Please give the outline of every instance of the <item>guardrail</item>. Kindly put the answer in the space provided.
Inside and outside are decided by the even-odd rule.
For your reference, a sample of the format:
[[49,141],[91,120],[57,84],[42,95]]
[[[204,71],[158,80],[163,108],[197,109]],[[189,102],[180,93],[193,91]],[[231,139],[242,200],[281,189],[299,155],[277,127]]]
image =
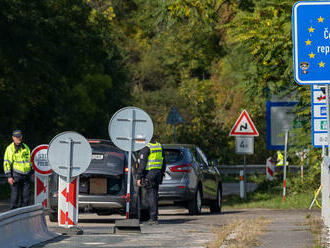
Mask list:
[[12,248],[17,247],[30,247],[37,244],[53,239],[60,235],[49,231],[46,224],[46,223],[42,205],[34,205],[32,206],[24,207],[8,211],[0,214],[0,231],[1,235],[0,240],[0,247]]
[[[230,175],[234,174],[235,175],[239,175],[239,171],[244,169],[244,165],[230,165],[232,166],[224,165],[218,165],[218,167],[223,175]],[[265,174],[266,176],[266,165],[247,165],[246,168],[246,173],[249,174]],[[291,164],[288,168],[290,173],[298,173],[300,170],[300,166],[292,165]]]

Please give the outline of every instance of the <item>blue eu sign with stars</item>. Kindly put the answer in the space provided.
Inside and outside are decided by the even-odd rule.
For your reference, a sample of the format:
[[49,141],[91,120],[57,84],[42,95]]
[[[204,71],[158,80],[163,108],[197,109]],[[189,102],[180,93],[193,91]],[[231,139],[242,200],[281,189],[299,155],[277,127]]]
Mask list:
[[293,7],[293,17],[292,15],[293,31],[294,59],[294,73],[295,81],[299,84],[330,84],[330,1],[302,1],[296,3]]

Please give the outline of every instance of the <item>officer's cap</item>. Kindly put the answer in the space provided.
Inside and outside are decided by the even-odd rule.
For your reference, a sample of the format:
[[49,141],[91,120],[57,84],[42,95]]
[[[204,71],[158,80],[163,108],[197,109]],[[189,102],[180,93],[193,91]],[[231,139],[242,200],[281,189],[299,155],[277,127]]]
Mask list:
[[12,134],[12,136],[17,137],[18,137],[18,138],[23,136],[22,131],[20,130],[14,130]]

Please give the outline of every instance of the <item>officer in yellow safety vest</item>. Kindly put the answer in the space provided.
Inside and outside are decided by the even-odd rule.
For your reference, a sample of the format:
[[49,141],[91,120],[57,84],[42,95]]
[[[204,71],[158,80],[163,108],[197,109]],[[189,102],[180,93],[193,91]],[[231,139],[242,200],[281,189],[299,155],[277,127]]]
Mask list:
[[164,157],[164,151],[160,143],[156,142],[153,138],[150,143],[139,152],[138,163],[139,161],[139,166],[137,170],[137,186],[146,188],[146,199],[148,204],[149,216],[150,218],[147,224],[158,224],[158,192],[159,186],[162,182],[164,174],[166,167]]
[[[275,169],[277,173],[278,178],[281,179],[283,175],[284,156],[283,155],[281,152],[282,151],[277,151],[275,155],[274,154],[274,158],[273,160],[275,161],[276,165],[276,169]],[[288,160],[287,162],[286,160],[286,166],[290,165],[289,164]]]
[[[27,206],[29,205],[31,189],[31,182],[30,178],[33,173],[31,165],[30,150],[28,146],[22,142],[22,134],[21,130],[13,130],[12,137],[13,141],[6,149],[4,156],[4,171],[8,179],[8,183],[10,184],[11,188],[10,208],[14,209],[21,206]],[[19,203],[19,192],[21,192],[21,198]]]

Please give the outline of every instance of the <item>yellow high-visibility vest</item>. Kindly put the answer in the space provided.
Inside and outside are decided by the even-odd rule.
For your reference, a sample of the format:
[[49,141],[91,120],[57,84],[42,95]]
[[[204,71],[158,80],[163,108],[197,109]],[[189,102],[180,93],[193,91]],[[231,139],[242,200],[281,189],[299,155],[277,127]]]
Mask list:
[[162,153],[162,147],[160,143],[156,142],[157,143],[148,143],[147,146],[150,149],[150,153],[148,157],[148,161],[145,170],[149,171],[150,170],[157,169],[161,169],[163,164],[163,158],[164,160]]
[[20,149],[16,152],[16,150],[14,142],[12,142],[6,149],[4,157],[4,172],[7,174],[11,173],[11,171],[14,171],[21,174],[28,174],[31,170],[32,169],[31,165],[30,149],[26,144],[22,143],[22,145]]
[[[279,151],[277,153],[277,161],[276,166],[283,166],[284,164],[284,158],[283,154]],[[286,163],[287,166],[289,164],[287,160]]]

